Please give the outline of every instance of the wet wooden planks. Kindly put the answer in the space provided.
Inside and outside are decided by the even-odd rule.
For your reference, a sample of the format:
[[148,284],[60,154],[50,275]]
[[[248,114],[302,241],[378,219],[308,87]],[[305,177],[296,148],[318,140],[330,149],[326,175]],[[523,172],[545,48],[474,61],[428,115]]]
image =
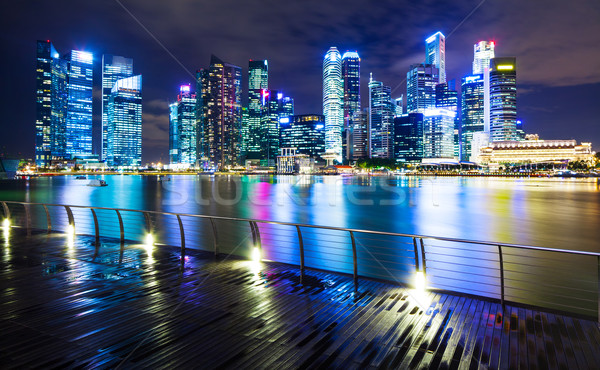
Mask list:
[[210,255],[192,251],[186,259],[185,270],[180,270],[179,250],[165,247],[155,248],[151,255],[140,245],[124,245],[105,239],[99,248],[94,248],[93,239],[80,236],[69,246],[62,235],[38,235],[28,238],[13,232],[8,241],[0,240],[3,255],[0,260],[0,364],[2,368],[36,368],[58,367],[135,368],[419,368],[460,369],[495,368],[581,369],[596,368],[600,360],[600,332],[596,322],[508,305],[504,310],[495,302],[431,292],[417,292],[389,284],[361,279],[357,290],[349,277],[309,270],[301,283],[299,271],[286,265],[271,263],[259,264],[232,258],[213,259]]

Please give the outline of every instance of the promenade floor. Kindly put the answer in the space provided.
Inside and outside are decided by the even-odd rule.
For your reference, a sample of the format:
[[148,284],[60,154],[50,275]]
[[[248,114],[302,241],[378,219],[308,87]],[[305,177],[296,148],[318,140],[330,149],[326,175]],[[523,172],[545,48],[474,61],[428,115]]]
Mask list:
[[596,322],[542,311],[510,306],[503,311],[497,302],[429,292],[419,292],[395,285],[361,279],[356,291],[350,277],[329,273],[308,271],[301,285],[299,269],[282,264],[253,262],[223,256],[217,259],[208,253],[188,251],[184,269],[180,270],[180,251],[176,248],[155,246],[151,254],[140,244],[125,244],[122,250],[119,241],[102,239],[100,248],[95,248],[93,238],[78,236],[70,243],[63,234],[37,234],[27,237],[15,229],[0,235],[0,369],[51,368],[236,368],[358,368],[422,368],[597,369],[600,363],[600,331]]

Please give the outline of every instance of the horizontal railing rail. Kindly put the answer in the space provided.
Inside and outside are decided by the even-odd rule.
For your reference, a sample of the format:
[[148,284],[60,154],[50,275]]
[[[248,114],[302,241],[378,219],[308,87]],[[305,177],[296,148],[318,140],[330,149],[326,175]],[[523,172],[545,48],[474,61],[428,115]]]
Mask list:
[[[302,279],[306,268],[316,268],[351,274],[357,287],[359,276],[383,279],[414,286],[426,283],[426,288],[458,292],[499,299],[504,307],[506,301],[550,308],[600,318],[600,253],[426,235],[369,230],[245,218],[119,208],[10,201],[0,201],[4,218],[10,225],[26,228],[28,236],[33,228],[93,235],[98,243],[101,236],[116,237],[123,243],[127,240],[145,240],[149,234],[157,244],[180,245],[182,268],[185,263],[186,247],[221,253],[230,253],[245,256],[252,253],[247,247],[254,247],[264,259],[299,265]],[[227,232],[222,231],[227,222]]]

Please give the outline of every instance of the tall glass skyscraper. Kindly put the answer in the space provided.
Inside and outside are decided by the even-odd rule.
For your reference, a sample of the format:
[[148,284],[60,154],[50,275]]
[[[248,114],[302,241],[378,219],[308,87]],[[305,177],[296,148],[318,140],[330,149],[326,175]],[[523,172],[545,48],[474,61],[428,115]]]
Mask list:
[[120,79],[115,82],[110,94],[107,107],[108,113],[106,161],[109,166],[116,167],[138,167],[141,165],[142,145],[142,75],[137,75],[131,77]]
[[281,124],[281,148],[296,148],[298,154],[304,154],[316,159],[325,151],[325,127],[324,116],[311,114],[313,115],[296,115],[287,120],[284,119]]
[[516,125],[517,109],[516,105],[517,101],[516,74],[516,58],[512,57],[503,57],[491,59],[490,80],[490,133],[491,141],[510,141],[517,140]]
[[119,56],[107,55],[102,55],[102,103],[101,107],[102,121],[102,159],[106,159],[107,138],[108,128],[108,103],[112,89],[117,81],[117,80],[133,76],[133,61],[132,59]]
[[344,127],[342,144],[344,151],[344,159],[348,160],[352,160],[352,134],[354,130],[354,121],[355,114],[360,112],[360,59],[359,54],[355,51],[346,51],[342,57],[342,74],[344,94]]
[[248,101],[247,118],[245,122],[245,127],[243,127],[243,147],[245,155],[247,159],[261,159],[261,139],[265,134],[262,124],[266,111],[266,106],[263,102],[263,91],[268,90],[268,64],[267,60],[249,60],[248,95]]
[[240,165],[242,144],[241,131],[242,116],[241,101],[241,68],[225,62],[213,55],[208,68],[198,70],[197,75],[197,101],[198,155],[206,168],[214,168],[223,169]]
[[79,156],[87,156],[92,155],[92,104],[93,96],[92,92],[93,80],[93,57],[92,53],[76,50],[72,50],[69,57],[68,92],[68,97],[66,127],[66,154],[72,157]]
[[423,135],[424,137],[424,117],[422,113],[410,113],[394,117],[394,157],[398,162],[417,163],[421,162],[424,156]]
[[323,64],[323,113],[325,117],[325,136],[326,152],[335,155],[338,162],[342,163],[342,134],[344,117],[343,96],[342,63],[340,53],[336,47],[331,47],[325,56]]
[[432,108],[424,111],[424,156],[427,158],[454,158],[454,132],[456,112],[445,108]]
[[484,131],[485,127],[484,108],[484,78],[483,74],[475,74],[477,75],[467,76],[462,79],[462,85],[461,92],[462,96],[461,103],[461,159],[466,161],[470,160],[472,152],[473,133]]
[[411,65],[409,72],[407,74],[407,113],[422,113],[425,109],[434,108],[435,106],[435,87],[439,82],[439,69],[433,65],[429,64],[418,64],[414,65]]
[[52,159],[69,159],[73,157],[92,154],[92,70],[93,54],[85,52],[74,50],[64,58],[61,57],[49,40],[37,42],[36,83],[36,164],[40,166],[47,166],[51,164]]
[[364,158],[368,158],[370,146],[369,141],[369,109],[367,108],[353,113],[353,123],[351,129],[351,159],[355,161]]
[[294,102],[292,98],[285,96],[280,92],[272,90],[262,90],[263,99],[262,104],[266,110],[261,120],[262,132],[260,139],[260,153],[261,165],[266,166],[275,166],[277,162],[277,156],[279,155],[280,141],[280,125],[290,122],[294,114]]
[[425,64],[433,65],[438,68],[439,72],[438,78],[438,82],[442,83],[446,82],[445,61],[445,36],[441,32],[437,32],[431,36],[426,39],[426,55]]
[[392,101],[391,94],[391,88],[378,81],[374,81],[371,74],[369,85],[370,126],[370,157],[375,158],[393,158],[393,144],[394,140],[393,125],[393,121],[395,110],[395,105]]
[[455,119],[453,133],[454,153],[454,157],[460,157],[460,137],[459,133],[460,129],[460,123],[458,119],[458,94],[455,87],[455,79],[447,82],[438,84],[435,87],[436,104],[435,104],[436,108],[442,108],[450,110],[455,113]]
[[473,75],[479,74],[483,74],[485,71],[485,69],[490,67],[490,60],[495,57],[494,51],[495,47],[495,43],[492,41],[481,41],[474,45]]
[[197,157],[197,138],[196,115],[196,95],[192,93],[190,85],[181,85],[179,94],[177,97],[177,101],[169,105],[170,110],[169,133],[169,156],[171,165],[181,165],[181,167],[191,167],[195,166]]

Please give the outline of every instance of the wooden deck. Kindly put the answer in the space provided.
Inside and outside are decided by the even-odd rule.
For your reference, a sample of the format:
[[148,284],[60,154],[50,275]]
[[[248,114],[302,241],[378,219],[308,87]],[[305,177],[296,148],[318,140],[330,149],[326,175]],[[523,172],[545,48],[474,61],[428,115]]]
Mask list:
[[68,246],[64,234],[38,235],[28,238],[12,230],[9,242],[0,234],[0,367],[4,369],[47,368],[337,368],[429,368],[452,369],[500,368],[515,369],[597,369],[600,363],[600,332],[596,322],[508,305],[503,315],[499,303],[431,292],[419,294],[398,286],[360,279],[359,289],[355,292],[351,278],[334,274],[310,271],[301,285],[298,269],[275,263],[257,263],[230,258],[216,259],[208,254],[193,251],[186,258],[185,270],[181,272],[178,248],[155,247],[152,257],[139,245],[127,244],[121,254],[119,242],[104,240],[97,251],[91,238],[78,236],[72,246]]

